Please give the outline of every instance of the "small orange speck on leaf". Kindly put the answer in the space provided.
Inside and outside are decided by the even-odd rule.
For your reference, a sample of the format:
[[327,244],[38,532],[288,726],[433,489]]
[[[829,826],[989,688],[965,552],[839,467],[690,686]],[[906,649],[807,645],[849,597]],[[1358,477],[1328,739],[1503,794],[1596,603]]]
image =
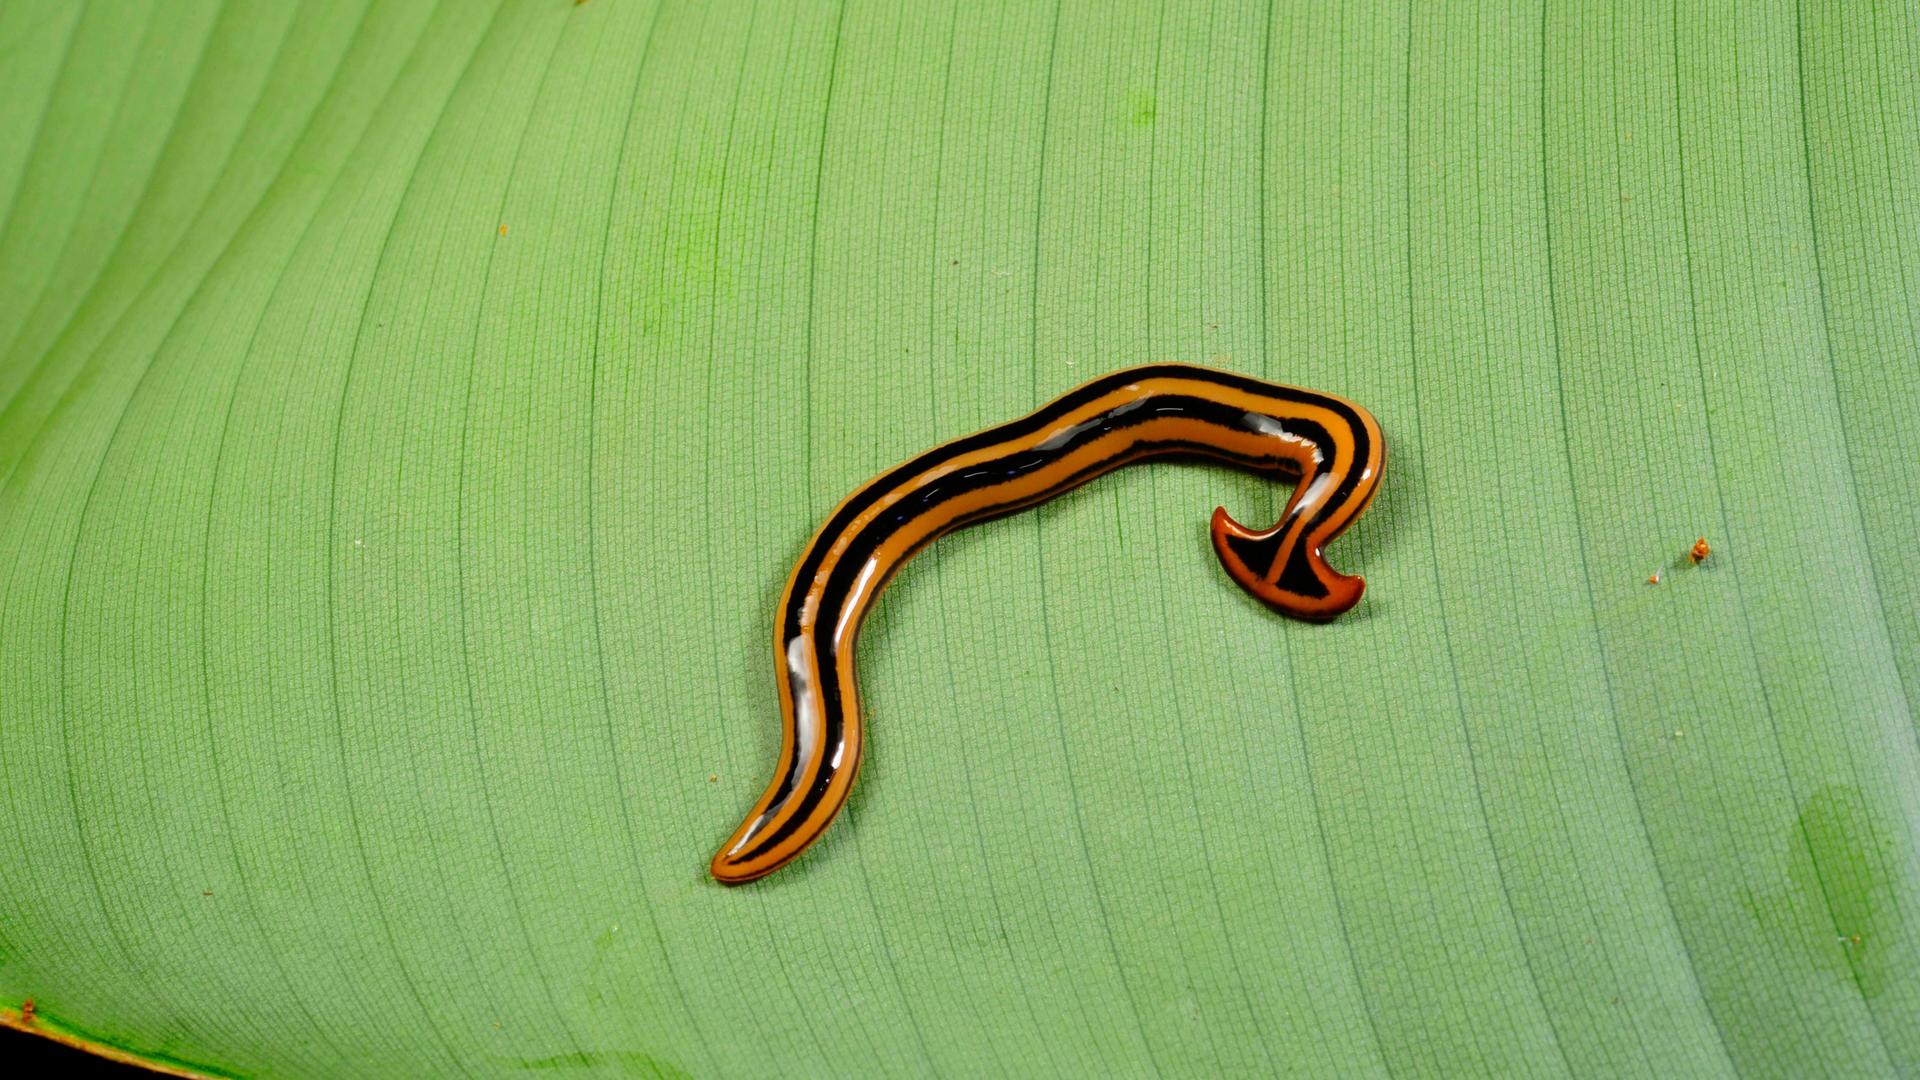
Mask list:
[[1700,536],[1692,546],[1688,554],[1691,562],[1697,566],[1709,556],[1711,550],[1707,540]]
[[22,1022],[29,1025],[33,1023],[35,1015],[35,1000],[28,996],[23,1002],[20,1009]]
[[717,782],[717,774],[710,774],[708,778],[708,783],[713,783]]
[[508,233],[508,226],[503,223],[498,226],[498,236],[505,237]]
[[1660,584],[1661,576],[1657,571],[1650,575],[1646,582],[1650,585],[1656,585]]

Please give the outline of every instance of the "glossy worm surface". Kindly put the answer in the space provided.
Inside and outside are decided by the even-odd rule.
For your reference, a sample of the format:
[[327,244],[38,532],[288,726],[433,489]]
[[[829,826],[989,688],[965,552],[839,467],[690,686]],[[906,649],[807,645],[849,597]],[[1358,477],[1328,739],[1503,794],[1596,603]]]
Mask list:
[[1034,505],[1128,463],[1157,455],[1203,456],[1297,483],[1280,521],[1266,530],[1248,530],[1217,508],[1210,523],[1214,550],[1233,581],[1279,611],[1302,619],[1329,620],[1358,602],[1365,582],[1332,570],[1322,548],[1352,523],[1371,501],[1384,467],[1384,445],[1377,423],[1364,409],[1338,397],[1193,366],[1159,365],[1118,371],[1078,387],[1032,414],[932,449],[866,483],[842,502],[812,539],[788,581],[777,616],[774,640],[785,738],[770,786],[711,862],[712,876],[727,885],[751,881],[782,867],[818,838],[846,801],[860,761],[863,733],[853,661],[859,623],[889,578],[920,548],[954,528]]

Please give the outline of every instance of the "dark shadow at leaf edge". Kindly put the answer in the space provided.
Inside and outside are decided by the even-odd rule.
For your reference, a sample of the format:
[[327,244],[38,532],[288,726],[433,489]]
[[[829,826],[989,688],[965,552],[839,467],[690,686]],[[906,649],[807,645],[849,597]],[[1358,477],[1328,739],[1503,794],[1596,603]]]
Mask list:
[[78,1077],[129,1078],[159,1075],[201,1078],[232,1078],[235,1074],[159,1054],[143,1054],[91,1037],[39,1013],[31,1023],[24,1022],[18,1009],[0,1007],[0,1061],[6,1062],[13,1075]]

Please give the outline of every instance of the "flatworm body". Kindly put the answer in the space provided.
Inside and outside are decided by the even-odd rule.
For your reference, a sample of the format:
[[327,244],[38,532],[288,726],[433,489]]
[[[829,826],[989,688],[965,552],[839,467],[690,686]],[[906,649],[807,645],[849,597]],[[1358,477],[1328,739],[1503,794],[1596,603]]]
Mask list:
[[813,538],[788,581],[774,630],[784,737],[774,779],[711,863],[712,876],[727,885],[751,881],[782,867],[817,839],[846,801],[861,759],[862,726],[853,661],[859,623],[890,577],[919,549],[952,529],[1037,504],[1130,462],[1153,456],[1201,456],[1295,482],[1296,488],[1279,522],[1265,531],[1248,530],[1217,508],[1210,523],[1213,546],[1228,575],[1249,592],[1286,615],[1327,620],[1351,608],[1362,595],[1364,580],[1333,571],[1322,550],[1366,509],[1382,476],[1385,442],[1369,412],[1342,398],[1193,366],[1157,365],[1116,371],[1077,388],[1027,416],[937,447],[877,477],[847,497]]

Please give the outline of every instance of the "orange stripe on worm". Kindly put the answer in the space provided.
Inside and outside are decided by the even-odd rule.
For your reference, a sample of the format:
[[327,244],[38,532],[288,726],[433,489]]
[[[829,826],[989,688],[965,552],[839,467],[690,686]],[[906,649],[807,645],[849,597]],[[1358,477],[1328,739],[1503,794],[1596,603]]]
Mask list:
[[711,874],[726,885],[751,881],[782,867],[817,839],[845,803],[861,759],[862,729],[853,659],[860,621],[892,575],[919,549],[954,528],[1037,504],[1130,462],[1153,456],[1203,456],[1296,483],[1281,520],[1267,530],[1249,530],[1217,508],[1210,527],[1215,550],[1230,578],[1285,615],[1327,620],[1357,604],[1365,582],[1332,570],[1322,550],[1364,511],[1381,480],[1385,447],[1377,423],[1363,408],[1337,397],[1193,366],[1159,365],[1118,371],[1075,389],[1027,416],[932,449],[863,485],[840,504],[813,538],[787,583],[774,635],[784,736],[774,779],[711,863]]

